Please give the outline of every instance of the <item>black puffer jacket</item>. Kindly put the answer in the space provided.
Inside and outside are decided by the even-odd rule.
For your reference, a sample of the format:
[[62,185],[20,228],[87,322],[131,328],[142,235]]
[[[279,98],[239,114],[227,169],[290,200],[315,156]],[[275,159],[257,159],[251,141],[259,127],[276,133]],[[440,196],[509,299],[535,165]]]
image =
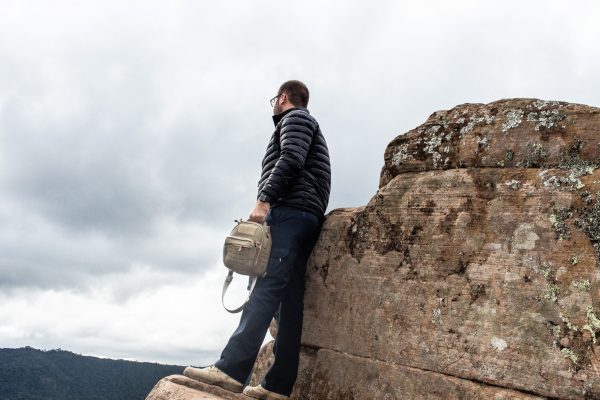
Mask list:
[[270,203],[272,208],[278,205],[292,206],[312,212],[322,219],[329,201],[331,180],[330,162],[327,144],[318,124],[306,108],[296,107],[273,116],[275,130],[269,142],[262,164],[262,171],[258,186],[258,193],[257,198]]

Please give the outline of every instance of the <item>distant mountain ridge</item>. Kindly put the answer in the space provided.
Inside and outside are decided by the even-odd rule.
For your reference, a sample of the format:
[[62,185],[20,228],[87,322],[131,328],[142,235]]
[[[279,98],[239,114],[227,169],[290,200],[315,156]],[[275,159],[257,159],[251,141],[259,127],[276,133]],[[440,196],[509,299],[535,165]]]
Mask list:
[[107,359],[81,355],[59,349],[45,351],[27,347],[14,349],[6,348],[0,350],[0,400],[139,400],[143,400],[158,380],[164,376],[182,372],[184,367],[154,363]]

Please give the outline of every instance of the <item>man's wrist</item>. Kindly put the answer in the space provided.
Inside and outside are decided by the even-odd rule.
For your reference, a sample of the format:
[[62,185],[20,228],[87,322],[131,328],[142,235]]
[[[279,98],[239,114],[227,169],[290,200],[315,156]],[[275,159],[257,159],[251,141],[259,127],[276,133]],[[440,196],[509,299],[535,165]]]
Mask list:
[[264,203],[270,203],[270,197],[264,193],[261,193],[258,198],[257,200]]

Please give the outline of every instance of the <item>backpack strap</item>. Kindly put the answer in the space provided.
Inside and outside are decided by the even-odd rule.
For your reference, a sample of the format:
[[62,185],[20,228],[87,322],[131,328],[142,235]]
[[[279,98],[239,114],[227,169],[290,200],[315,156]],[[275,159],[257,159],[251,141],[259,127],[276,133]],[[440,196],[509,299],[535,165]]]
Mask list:
[[233,310],[229,309],[225,306],[224,301],[225,294],[230,284],[233,279],[233,272],[230,268],[228,274],[225,280],[223,285],[222,294],[222,302],[223,306],[228,312],[233,313],[237,313],[243,310],[243,309],[248,302],[251,294],[253,290],[258,279],[258,277],[253,276],[249,276],[249,283],[247,289],[249,290],[248,299],[239,307]]

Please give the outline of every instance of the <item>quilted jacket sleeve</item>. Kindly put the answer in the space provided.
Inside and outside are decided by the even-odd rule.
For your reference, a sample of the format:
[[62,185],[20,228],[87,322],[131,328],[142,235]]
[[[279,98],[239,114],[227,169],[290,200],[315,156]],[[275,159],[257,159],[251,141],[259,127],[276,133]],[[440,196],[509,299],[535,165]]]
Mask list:
[[260,193],[265,195],[267,202],[271,202],[283,195],[290,182],[300,173],[304,166],[311,143],[316,130],[316,123],[306,112],[295,112],[288,115],[281,121],[280,132],[280,155],[267,180]]

